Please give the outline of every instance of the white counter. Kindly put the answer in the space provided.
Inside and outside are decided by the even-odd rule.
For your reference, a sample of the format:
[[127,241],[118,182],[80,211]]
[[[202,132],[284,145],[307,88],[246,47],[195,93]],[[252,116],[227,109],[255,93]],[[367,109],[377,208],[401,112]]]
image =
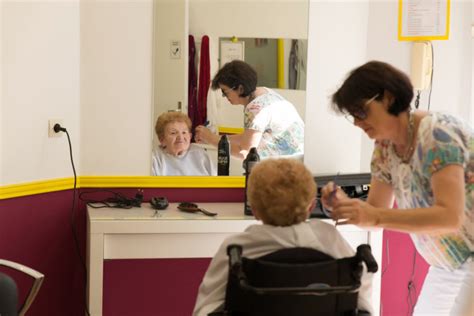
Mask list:
[[[167,210],[156,211],[148,204],[142,204],[142,208],[122,209],[104,208],[100,209],[88,208],[87,260],[88,270],[88,291],[87,296],[90,315],[102,315],[103,263],[105,259],[177,258],[194,258],[213,257],[219,246],[226,237],[244,230],[250,225],[258,223],[252,216],[245,216],[243,212],[243,203],[199,203],[199,207],[219,214],[213,218],[199,213],[194,214],[181,212],[177,208],[178,203],[171,203]],[[371,244],[373,254],[377,262],[381,265],[382,251],[382,232],[370,232],[351,225],[337,227],[349,243],[355,248],[362,243],[367,243]],[[380,271],[374,275],[373,294],[374,311],[378,311],[380,303]]]

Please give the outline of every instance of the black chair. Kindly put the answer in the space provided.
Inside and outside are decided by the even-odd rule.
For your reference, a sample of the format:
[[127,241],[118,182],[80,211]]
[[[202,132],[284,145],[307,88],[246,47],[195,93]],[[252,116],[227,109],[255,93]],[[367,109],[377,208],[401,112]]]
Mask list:
[[357,310],[358,291],[363,269],[362,262],[366,263],[368,271],[374,273],[379,269],[372,255],[370,246],[365,244],[358,246],[356,256],[339,259],[335,259],[319,251],[308,248],[292,248],[280,250],[256,259],[249,259],[241,256],[243,248],[239,245],[230,245],[227,249],[229,257],[229,273],[224,310],[212,313],[209,315],[260,315],[284,316],[327,315],[368,315],[368,313]]
[[16,284],[14,280],[6,274],[0,273],[0,315],[17,315],[18,297],[18,292]]
[[35,270],[18,263],[7,260],[0,259],[0,265],[26,274],[34,279],[31,287],[23,304],[18,311],[18,292],[16,283],[12,278],[3,273],[0,273],[0,315],[3,316],[17,316],[15,315],[23,316],[29,308],[34,300],[42,284],[44,277],[44,275]]

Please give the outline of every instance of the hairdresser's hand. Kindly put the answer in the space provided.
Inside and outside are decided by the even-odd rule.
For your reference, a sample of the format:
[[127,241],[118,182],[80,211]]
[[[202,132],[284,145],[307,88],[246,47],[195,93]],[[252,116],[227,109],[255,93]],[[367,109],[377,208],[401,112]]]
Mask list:
[[337,221],[337,225],[351,224],[363,227],[373,227],[378,225],[379,219],[379,214],[377,210],[372,206],[366,202],[356,198],[346,198],[348,199],[338,200],[333,203],[333,208],[331,214],[332,218]]
[[217,144],[216,139],[218,139],[218,136],[213,133],[206,127],[202,125],[198,125],[195,130],[195,134],[194,138],[197,143],[210,144],[215,145]]
[[335,200],[341,201],[349,198],[345,193],[340,187],[336,186],[334,182],[330,181],[321,189],[321,203],[322,201],[324,207],[328,210],[332,210],[333,206],[333,204],[337,201]]

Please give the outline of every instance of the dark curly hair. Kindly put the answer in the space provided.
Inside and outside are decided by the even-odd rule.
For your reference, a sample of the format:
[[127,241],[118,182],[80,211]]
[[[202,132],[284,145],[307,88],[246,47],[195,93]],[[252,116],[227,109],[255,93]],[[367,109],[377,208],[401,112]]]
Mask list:
[[390,92],[393,96],[393,103],[389,106],[388,111],[392,115],[396,116],[410,108],[410,104],[414,96],[413,87],[410,80],[406,74],[387,63],[378,61],[371,61],[351,71],[349,75],[339,89],[332,96],[332,107],[336,112],[343,113],[357,113],[364,110],[364,102],[377,95],[376,101],[382,101],[385,91]]
[[225,85],[235,90],[240,86],[243,86],[243,91],[240,95],[240,97],[246,97],[252,94],[256,90],[257,84],[257,73],[250,65],[243,61],[239,60],[234,60],[227,63],[217,72],[212,81],[212,88],[215,90],[219,89],[219,84]]

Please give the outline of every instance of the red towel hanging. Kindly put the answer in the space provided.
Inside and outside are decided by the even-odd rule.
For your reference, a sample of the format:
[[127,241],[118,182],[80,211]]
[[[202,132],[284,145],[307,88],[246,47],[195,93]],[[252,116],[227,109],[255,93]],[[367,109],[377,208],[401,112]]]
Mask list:
[[189,35],[188,40],[189,47],[188,58],[188,114],[193,124],[192,130],[194,133],[194,129],[197,124],[197,77],[195,61],[196,51],[195,43],[193,35]]
[[210,83],[210,67],[209,44],[209,37],[205,35],[202,38],[200,55],[199,72],[199,78],[197,102],[197,113],[196,122],[200,125],[204,124],[207,119],[207,96]]

